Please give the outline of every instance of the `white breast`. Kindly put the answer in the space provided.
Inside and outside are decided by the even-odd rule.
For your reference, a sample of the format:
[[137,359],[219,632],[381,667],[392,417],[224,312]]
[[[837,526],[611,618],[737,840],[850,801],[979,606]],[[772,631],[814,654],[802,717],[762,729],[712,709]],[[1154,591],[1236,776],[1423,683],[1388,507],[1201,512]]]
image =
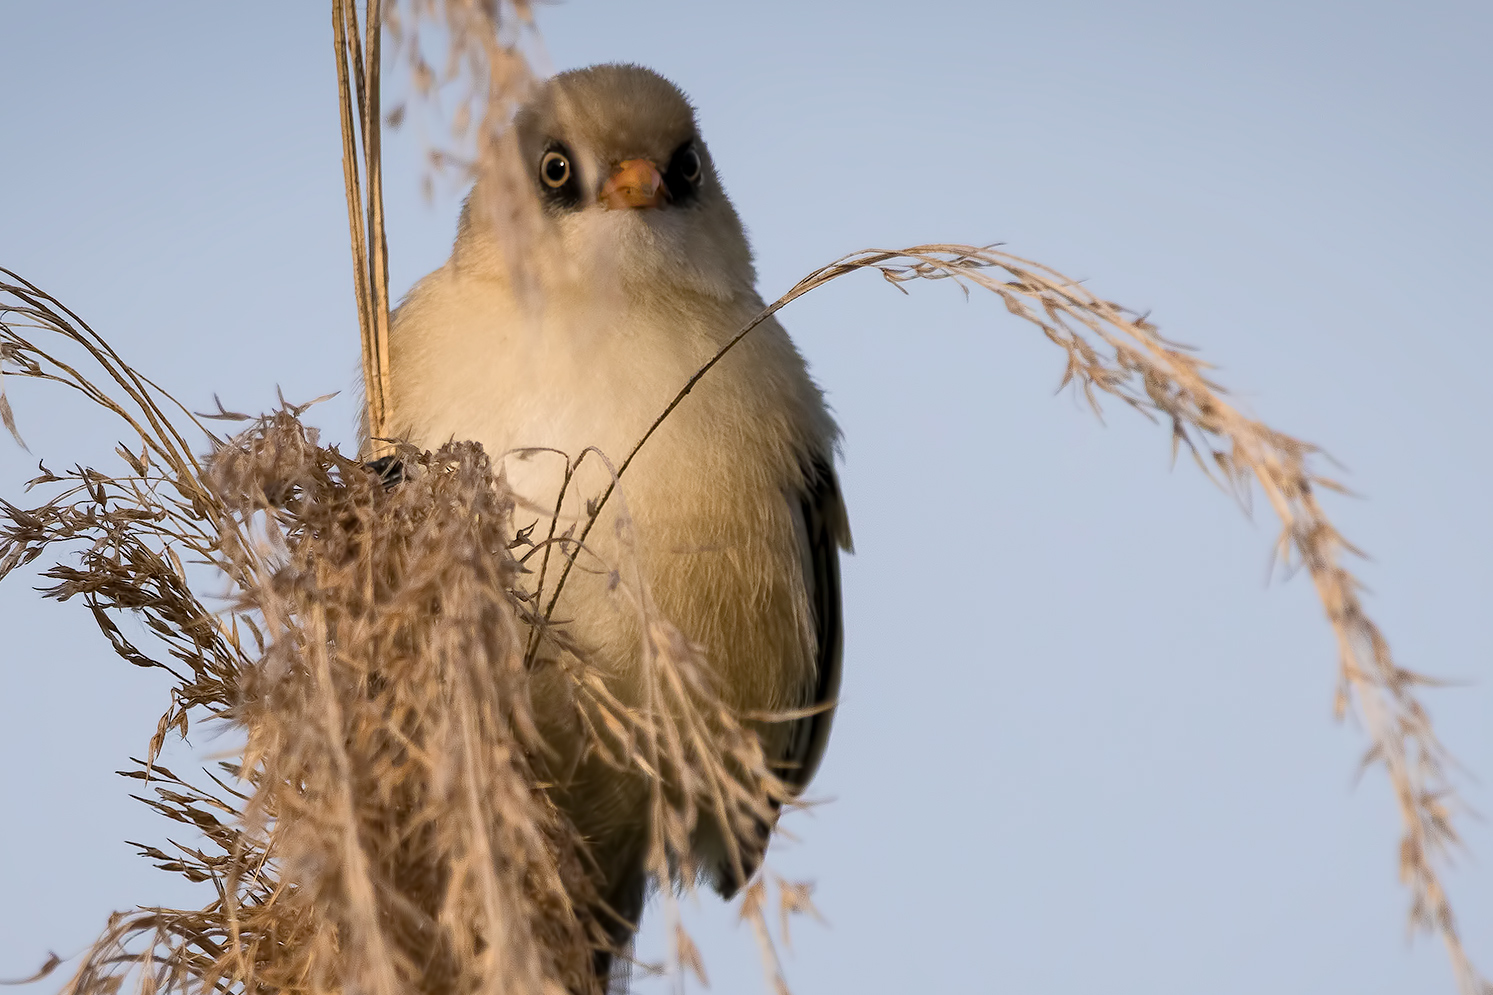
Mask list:
[[[796,353],[775,323],[721,363],[675,411],[641,452],[588,542],[595,553],[567,584],[565,605],[583,641],[623,672],[637,651],[638,624],[633,602],[620,604],[606,571],[647,584],[658,608],[708,651],[741,708],[778,708],[813,666],[811,631],[789,489],[797,485],[797,454],[823,427],[804,423],[812,413],[829,422]],[[428,449],[452,440],[476,439],[498,461],[521,502],[515,527],[538,521],[537,536],[544,536],[565,470],[565,455],[519,449],[554,449],[576,460],[587,447],[597,447],[616,467],[689,378],[756,309],[752,301],[737,309],[706,308],[704,322],[682,308],[629,309],[615,301],[553,299],[536,315],[525,317],[496,282],[459,275],[449,266],[425,279],[397,314],[392,333],[393,383],[392,423],[409,441]],[[588,455],[567,494],[558,531],[580,521],[611,478],[601,459]],[[626,511],[635,528],[619,535],[616,523]]]

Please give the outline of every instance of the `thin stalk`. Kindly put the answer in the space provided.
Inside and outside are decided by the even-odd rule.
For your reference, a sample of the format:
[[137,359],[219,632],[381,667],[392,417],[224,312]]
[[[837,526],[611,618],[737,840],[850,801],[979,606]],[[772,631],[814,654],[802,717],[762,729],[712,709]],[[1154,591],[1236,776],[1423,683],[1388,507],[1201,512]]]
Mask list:
[[375,367],[380,406],[377,419],[370,418],[370,438],[383,437],[388,431],[387,418],[390,393],[390,356],[389,351],[390,313],[387,239],[384,218],[381,159],[381,37],[382,29],[381,0],[367,0],[366,43],[362,75],[366,87],[362,132],[367,183],[368,246]]
[[[381,0],[369,0],[361,37],[355,0],[333,0],[334,44],[337,65],[345,190],[354,267],[354,289],[358,310],[366,401],[367,434],[370,441],[383,438],[388,433],[388,401],[390,392],[388,258],[382,192],[380,124]],[[360,177],[359,146],[362,151]]]
[[[377,349],[368,280],[369,269],[363,220],[362,198],[353,110],[353,96],[348,63],[353,57],[348,21],[356,13],[349,10],[352,0],[333,0],[334,51],[336,58],[342,145],[342,158],[353,266],[355,300],[358,311],[369,438],[375,437],[384,429],[382,383],[377,374]],[[359,94],[359,106],[363,105],[361,64],[354,62]]]

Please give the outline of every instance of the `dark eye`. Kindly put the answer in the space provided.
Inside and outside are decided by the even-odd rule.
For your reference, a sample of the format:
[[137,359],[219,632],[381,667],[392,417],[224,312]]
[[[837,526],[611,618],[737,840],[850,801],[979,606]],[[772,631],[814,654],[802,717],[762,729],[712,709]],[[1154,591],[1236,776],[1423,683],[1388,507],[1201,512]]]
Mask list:
[[571,166],[567,157],[558,151],[549,151],[543,156],[540,166],[541,177],[547,186],[558,189],[566,184],[571,174]]
[[669,158],[664,180],[669,196],[669,204],[674,207],[685,207],[697,201],[701,193],[703,176],[703,163],[701,155],[695,147],[695,139],[691,138],[679,145]]
[[701,160],[697,151],[692,147],[686,147],[678,155],[678,165],[681,176],[687,181],[691,183],[697,182],[701,175]]

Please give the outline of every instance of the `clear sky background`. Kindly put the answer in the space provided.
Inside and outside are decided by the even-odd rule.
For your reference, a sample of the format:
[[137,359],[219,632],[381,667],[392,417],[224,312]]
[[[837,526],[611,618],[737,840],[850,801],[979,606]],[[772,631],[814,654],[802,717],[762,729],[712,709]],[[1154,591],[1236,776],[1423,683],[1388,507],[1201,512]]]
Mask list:
[[[1170,469],[1167,433],[1119,409],[1103,425],[1057,386],[1062,356],[995,301],[928,284],[903,297],[870,275],[825,288],[783,314],[845,427],[844,486],[859,550],[845,565],[847,664],[842,707],[812,814],[794,816],[770,863],[787,876],[813,878],[828,927],[800,924],[786,967],[795,992],[1452,993],[1439,943],[1406,940],[1395,861],[1398,822],[1381,773],[1354,780],[1364,737],[1331,719],[1334,642],[1307,580],[1266,582],[1274,525],[1263,505],[1251,521],[1185,461]],[[1250,412],[1329,449],[1361,498],[1332,498],[1329,511],[1365,551],[1369,601],[1403,664],[1456,682],[1426,695],[1474,807],[1493,814],[1493,565],[1489,449],[1493,8],[1474,2],[1024,3],[576,3],[539,11],[554,68],[623,59],[654,66],[691,94],[726,186],[752,233],[765,297],[848,250],[942,240],[1004,243],[1152,316],[1170,336],[1197,346]],[[352,386],[358,363],[326,3],[247,4],[7,3],[0,75],[0,262],[51,290],[189,406],[255,410]],[[205,899],[133,855],[123,840],[170,836],[111,772],[145,749],[166,685],[110,657],[82,605],[42,604],[21,575],[1,586],[0,978],[28,975],[50,950],[76,955],[118,907]],[[36,459],[108,463],[118,432],[57,391],[11,388],[32,457],[0,440],[0,493],[15,500]],[[421,200],[416,134],[386,144],[393,283],[401,293],[447,255],[459,199]],[[1448,879],[1471,953],[1493,973],[1493,829],[1464,819],[1470,852]],[[692,915],[718,993],[761,991],[750,934],[708,895]],[[352,439],[350,391],[311,414],[331,439]]]

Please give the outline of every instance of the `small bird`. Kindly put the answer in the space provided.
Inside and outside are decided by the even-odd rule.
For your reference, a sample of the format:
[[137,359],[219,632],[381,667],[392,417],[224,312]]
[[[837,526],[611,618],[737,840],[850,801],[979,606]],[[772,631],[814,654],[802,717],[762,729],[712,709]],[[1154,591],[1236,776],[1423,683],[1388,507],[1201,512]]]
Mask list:
[[[672,83],[645,67],[612,64],[562,73],[541,84],[508,129],[523,177],[483,176],[467,200],[450,260],[415,286],[393,315],[390,337],[389,425],[396,435],[422,448],[475,439],[494,457],[525,512],[547,524],[570,461],[592,446],[616,464],[628,453],[689,378],[764,308],[744,227],[728,199],[687,98]],[[640,451],[587,541],[555,612],[622,702],[637,704],[642,630],[638,612],[619,605],[615,582],[640,577],[657,612],[702,649],[723,702],[740,715],[796,711],[792,719],[756,724],[764,750],[791,792],[803,790],[821,761],[838,692],[842,652],[839,553],[852,545],[834,466],[839,431],[792,340],[774,318],[755,328],[697,384]],[[647,895],[648,786],[584,750],[584,735],[558,679],[546,680],[538,668],[533,706],[549,752],[553,796],[591,846],[611,937],[623,947],[636,928]],[[612,477],[601,460],[589,459],[567,487],[561,522],[578,523]],[[741,886],[717,839],[702,831],[694,854],[727,898]],[[518,197],[534,224],[492,222],[525,216],[503,206]],[[741,856],[748,876],[760,862],[761,850]],[[596,967],[604,981],[612,954],[602,951]],[[630,523],[626,539],[616,525],[625,511]]]

